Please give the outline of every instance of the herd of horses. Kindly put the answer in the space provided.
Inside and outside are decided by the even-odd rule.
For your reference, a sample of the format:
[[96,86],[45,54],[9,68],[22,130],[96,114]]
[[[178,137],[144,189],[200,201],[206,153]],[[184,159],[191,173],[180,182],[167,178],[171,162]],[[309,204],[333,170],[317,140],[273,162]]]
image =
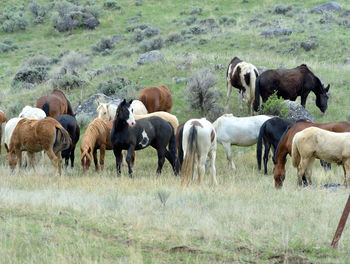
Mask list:
[[[88,171],[93,159],[96,171],[104,169],[104,158],[106,150],[113,150],[117,175],[121,176],[121,168],[124,156],[129,176],[133,178],[133,167],[136,161],[135,151],[151,146],[157,151],[158,163],[156,172],[160,175],[166,158],[170,164],[175,175],[182,174],[181,184],[187,186],[193,179],[199,183],[205,174],[206,166],[210,167],[212,184],[217,185],[215,162],[217,143],[223,144],[226,154],[229,168],[236,169],[232,153],[232,145],[243,146],[251,146],[257,144],[257,162],[259,171],[261,167],[262,146],[265,147],[263,160],[264,164],[264,174],[268,173],[267,166],[272,146],[274,167],[273,171],[276,189],[282,187],[286,174],[285,166],[288,153],[292,158],[293,165],[298,171],[298,185],[307,185],[312,183],[311,176],[313,162],[315,158],[323,160],[321,164],[329,170],[331,162],[342,165],[344,169],[345,185],[349,187],[350,159],[349,143],[350,135],[350,122],[337,122],[318,124],[305,119],[295,122],[278,117],[263,115],[236,117],[231,114],[224,114],[212,123],[205,119],[191,119],[180,125],[176,116],[170,113],[172,106],[172,97],[169,89],[164,85],[157,87],[147,87],[142,90],[137,100],[123,101],[117,105],[99,101],[96,111],[98,116],[88,126],[82,138],[80,150],[82,167],[84,172]],[[22,152],[25,153],[26,160],[25,165],[30,165],[34,168],[40,152],[44,150],[50,159],[56,171],[61,175],[62,159],[64,157],[66,169],[70,160],[73,168],[75,147],[80,137],[80,129],[69,101],[62,91],[54,89],[51,93],[38,99],[36,107],[26,106],[18,116],[7,121],[6,115],[0,110],[0,122],[5,124],[4,141],[9,167],[13,171],[16,166],[23,167]],[[305,63],[293,69],[268,70],[260,74],[254,65],[234,57],[228,66],[226,75],[227,85],[226,111],[228,111],[232,86],[239,90],[240,111],[242,108],[242,101],[246,101],[249,114],[260,109],[260,96],[264,102],[274,93],[285,99],[294,100],[300,95],[301,105],[305,107],[307,96],[312,90],[316,96],[316,105],[323,113],[327,112],[329,85],[325,87]],[[97,150],[101,150],[99,160]]]

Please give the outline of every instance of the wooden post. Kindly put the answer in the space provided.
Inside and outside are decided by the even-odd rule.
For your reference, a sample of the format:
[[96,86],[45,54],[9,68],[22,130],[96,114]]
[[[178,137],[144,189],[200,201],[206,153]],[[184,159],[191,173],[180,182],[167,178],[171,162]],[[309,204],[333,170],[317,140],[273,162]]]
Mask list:
[[337,247],[338,241],[339,241],[346,223],[350,210],[350,194],[346,204],[341,217],[336,231],[331,245],[333,248]]

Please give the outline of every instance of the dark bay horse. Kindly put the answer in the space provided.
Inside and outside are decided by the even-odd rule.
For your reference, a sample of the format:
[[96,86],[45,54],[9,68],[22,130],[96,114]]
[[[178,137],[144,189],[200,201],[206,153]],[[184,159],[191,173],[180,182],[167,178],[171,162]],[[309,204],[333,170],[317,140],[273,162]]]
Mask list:
[[183,156],[184,156],[182,144],[183,138],[183,131],[185,123],[183,123],[177,127],[175,137],[176,137],[177,155],[177,166],[180,171],[183,163]]
[[[158,164],[157,173],[160,174],[166,157],[174,169],[175,176],[178,172],[176,164],[176,144],[174,130],[170,123],[157,116],[154,116],[147,118],[140,119],[135,122],[131,106],[132,100],[127,103],[125,99],[119,104],[111,133],[111,139],[116,160],[117,175],[121,176],[121,162],[122,158],[121,154],[122,150],[128,150],[126,158],[128,165],[129,176],[132,177],[131,155],[136,150],[140,150],[145,148],[151,146],[157,150],[158,158]],[[169,150],[165,149],[168,145]]]
[[305,109],[306,100],[310,92],[313,91],[316,96],[316,105],[324,114],[327,109],[329,85],[325,88],[318,77],[316,77],[307,65],[303,64],[292,69],[278,69],[268,70],[264,72],[256,79],[255,92],[255,98],[253,106],[255,111],[259,111],[260,100],[260,96],[262,97],[262,101],[265,103],[270,95],[277,91],[277,96],[294,101],[295,101],[298,96],[301,96],[301,104]]
[[37,100],[36,107],[39,108],[43,109],[47,116],[50,116],[54,118],[58,117],[59,115],[66,114],[74,116],[74,114],[70,103],[63,92],[57,89],[54,89],[51,93],[45,96],[42,96]]
[[262,146],[264,143],[264,155],[263,159],[264,163],[264,174],[267,174],[267,165],[269,157],[270,148],[273,147],[273,153],[277,148],[278,142],[280,141],[281,137],[287,128],[295,123],[290,120],[278,117],[274,117],[264,122],[260,129],[258,137],[257,148],[257,157],[258,169],[261,170],[261,166]]
[[69,159],[71,160],[71,168],[74,168],[75,148],[80,136],[80,128],[74,116],[64,114],[57,117],[56,119],[62,126],[62,127],[66,129],[70,136],[72,141],[72,143],[68,149],[62,151],[62,156],[65,160],[65,168],[67,168],[68,167]]
[[163,85],[162,86],[156,87],[147,87],[142,90],[139,96],[139,100],[144,104],[147,109],[148,112],[150,113],[158,111],[165,111],[170,113],[172,105],[172,97],[170,91],[167,86]]
[[296,133],[306,128],[311,127],[316,127],[324,129],[329,131],[336,132],[350,132],[350,122],[334,122],[319,124],[321,123],[312,123],[311,121],[303,120],[296,123],[286,130],[284,134],[278,144],[274,157],[274,164],[275,162],[274,173],[275,187],[279,188],[283,186],[283,182],[285,178],[285,170],[286,158],[288,154],[291,155],[292,143],[293,138]]

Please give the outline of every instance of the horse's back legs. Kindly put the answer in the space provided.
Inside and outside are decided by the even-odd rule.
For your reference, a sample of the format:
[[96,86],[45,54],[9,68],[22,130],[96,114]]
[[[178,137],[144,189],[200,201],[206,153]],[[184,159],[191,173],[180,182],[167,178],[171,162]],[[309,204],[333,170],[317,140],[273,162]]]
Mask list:
[[158,159],[158,163],[157,174],[161,174],[161,172],[163,165],[165,161],[165,154],[166,148],[165,150],[163,149],[159,149],[158,151],[157,149]]
[[121,175],[121,168],[122,156],[121,149],[118,149],[114,147],[113,149],[114,155],[116,159],[116,164],[117,176],[120,177]]
[[267,165],[269,157],[270,147],[271,149],[271,144],[267,143],[264,139],[264,155],[263,159],[264,165],[264,174],[267,175]]
[[236,168],[236,167],[233,161],[231,145],[229,142],[223,142],[222,144],[226,152],[228,163],[229,168],[233,169],[234,171]]
[[349,180],[350,172],[350,159],[348,159],[344,162],[343,166],[344,172],[344,184],[346,188],[349,188],[350,186],[350,178]]
[[216,156],[216,150],[211,150],[208,154],[209,160],[210,158],[211,174],[211,184],[213,185],[217,185],[216,172],[215,164]]
[[101,171],[105,170],[104,169],[104,160],[106,148],[106,145],[102,144],[100,147],[100,163]]
[[50,159],[50,160],[54,167],[55,171],[56,174],[57,171],[58,169],[59,175],[61,175],[61,171],[58,167],[58,158],[55,154],[52,149],[46,149],[46,152],[48,156]]
[[96,147],[93,151],[93,157],[95,166],[95,170],[98,171],[99,169],[97,155],[97,150]]

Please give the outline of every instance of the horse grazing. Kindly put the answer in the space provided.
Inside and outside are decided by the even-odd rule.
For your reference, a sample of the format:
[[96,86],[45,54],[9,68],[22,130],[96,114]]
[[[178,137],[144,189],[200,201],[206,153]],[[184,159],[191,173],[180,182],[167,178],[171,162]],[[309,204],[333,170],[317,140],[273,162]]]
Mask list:
[[65,168],[67,168],[68,167],[69,159],[71,160],[71,168],[74,168],[75,150],[76,145],[79,140],[80,134],[80,128],[74,116],[68,115],[61,115],[56,118],[56,119],[69,134],[71,138],[72,143],[68,149],[62,151],[62,156],[65,160]]
[[45,96],[42,96],[37,100],[36,107],[39,108],[43,109],[46,114],[46,116],[50,116],[54,118],[58,117],[59,115],[66,114],[74,116],[76,114],[74,114],[70,103],[63,92],[57,89],[54,89],[51,93]]
[[343,166],[344,172],[344,184],[346,187],[350,187],[350,179],[347,177],[350,176],[350,133],[337,133],[314,127],[309,127],[295,134],[292,143],[292,158],[293,166],[297,168],[298,172],[298,185],[302,186],[302,175],[305,173],[308,184],[312,184],[311,176],[312,172],[312,166],[315,158],[324,160],[328,162],[336,163]]
[[[98,117],[102,119],[107,122],[113,120],[114,120],[116,112],[118,105],[111,103],[107,103],[99,102],[98,100],[98,106],[96,110]],[[146,108],[142,102],[138,100],[133,100],[132,105],[133,113],[136,115],[143,115],[148,114],[148,112]]]
[[186,122],[183,129],[183,139],[182,143],[184,155],[184,159],[182,167],[182,172],[183,176],[182,181],[182,185],[188,185],[191,179],[197,178],[197,182],[200,183],[201,177],[205,175],[205,164],[208,157],[210,161],[211,173],[211,184],[217,185],[215,164],[217,143],[216,142],[216,133],[214,128],[212,124],[204,118],[200,119],[192,119]]
[[301,104],[305,109],[306,100],[310,92],[313,91],[316,96],[316,106],[324,113],[326,112],[327,108],[329,85],[325,88],[318,77],[315,76],[313,72],[309,69],[307,65],[303,64],[292,69],[278,69],[268,70],[262,73],[256,80],[255,91],[254,110],[258,111],[260,103],[260,96],[262,97],[262,101],[265,103],[270,95],[277,91],[277,96],[294,101],[295,101],[298,96],[301,96]]
[[[227,94],[226,107],[228,111],[229,105],[229,101],[231,93],[231,88],[234,87],[238,89],[239,91],[240,111],[242,111],[242,101],[245,100],[247,104],[248,108],[248,113],[251,114],[252,112],[252,104],[254,100],[255,92],[255,81],[259,74],[257,68],[252,64],[241,60],[237,57],[234,57],[228,66],[226,75],[227,87]],[[249,91],[249,98],[247,92],[247,91]]]
[[260,129],[258,137],[257,146],[257,157],[258,169],[261,170],[262,143],[264,143],[264,158],[263,156],[264,164],[264,174],[267,174],[267,165],[269,157],[270,148],[273,147],[273,153],[276,150],[278,143],[286,129],[290,127],[294,122],[290,120],[285,119],[278,117],[274,117],[264,122]]
[[45,118],[47,116],[46,114],[41,108],[33,107],[27,105],[27,106],[24,107],[19,115],[20,118],[30,118],[38,120]]
[[231,145],[243,146],[250,146],[256,144],[258,139],[260,128],[265,121],[271,118],[270,116],[262,115],[255,116],[249,117],[236,117],[231,114],[225,114],[220,117],[213,123],[217,136],[217,141],[222,144],[226,152],[228,162],[228,166],[233,169],[237,169],[233,161],[232,154]]
[[148,111],[150,113],[158,111],[165,111],[170,113],[172,105],[172,97],[170,91],[167,86],[163,85],[162,86],[156,87],[147,87],[142,90],[139,96],[139,100],[144,104]]
[[34,170],[34,153],[45,150],[51,161],[55,169],[55,173],[58,170],[59,175],[61,175],[62,159],[60,152],[70,147],[71,141],[69,134],[56,120],[48,116],[47,118],[39,120],[21,119],[17,124],[12,134],[8,151],[8,162],[11,169],[13,171],[18,163],[20,169],[22,162],[22,151],[27,151],[30,163]]
[[311,127],[316,127],[330,131],[335,132],[350,132],[350,122],[334,122],[319,124],[321,123],[313,123],[310,121],[305,120],[301,120],[296,123],[286,130],[282,136],[275,151],[273,159],[275,164],[273,172],[274,172],[274,179],[276,188],[281,188],[283,185],[283,180],[284,182],[286,171],[285,173],[286,156],[291,154],[292,145],[292,141],[294,136],[297,132],[301,131],[306,128]]
[[103,120],[99,118],[96,118],[89,124],[83,136],[81,146],[80,148],[81,152],[81,161],[84,172],[88,171],[93,157],[95,166],[95,170],[98,171],[99,169],[97,155],[97,150],[100,149],[100,165],[102,172],[104,169],[104,158],[106,150],[112,150],[112,145],[110,135],[112,127],[112,122],[107,123]]
[[[150,145],[157,150],[158,158],[158,164],[157,173],[161,173],[165,158],[169,161],[176,175],[178,172],[176,165],[176,146],[174,130],[170,123],[157,116],[153,116],[135,121],[132,111],[131,105],[132,101],[128,102],[124,99],[118,107],[111,134],[111,139],[116,162],[117,175],[121,176],[121,153],[123,149],[128,150],[126,158],[128,165],[129,176],[132,177],[131,156],[134,151],[144,149]],[[165,149],[168,145],[169,150]]]

